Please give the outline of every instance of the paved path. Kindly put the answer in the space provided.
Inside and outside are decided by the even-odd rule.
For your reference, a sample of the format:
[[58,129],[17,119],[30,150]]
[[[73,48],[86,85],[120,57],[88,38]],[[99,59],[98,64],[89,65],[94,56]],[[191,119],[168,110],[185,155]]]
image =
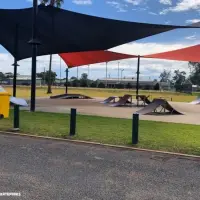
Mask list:
[[[106,148],[87,146],[55,141],[34,139],[24,137],[1,135],[0,136],[0,192],[22,192],[22,198],[14,197],[11,199],[20,199],[33,200],[33,199],[44,200],[137,200],[199,200],[200,194],[200,161],[196,160],[182,159],[175,157],[164,156],[160,154],[156,154],[133,151],[123,151]],[[4,198],[0,197],[0,200]]]

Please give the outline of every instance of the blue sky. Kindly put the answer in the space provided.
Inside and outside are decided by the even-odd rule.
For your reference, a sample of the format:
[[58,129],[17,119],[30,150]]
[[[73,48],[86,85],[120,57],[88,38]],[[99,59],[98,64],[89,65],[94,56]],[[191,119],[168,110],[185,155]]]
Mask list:
[[[159,24],[163,24],[184,25],[199,21],[200,21],[200,0],[65,0],[63,7],[65,9],[96,16],[121,20],[140,22]],[[200,43],[200,30],[196,29],[190,29],[186,30],[180,29],[140,40],[133,43],[121,46],[113,49],[115,51],[126,53],[139,54],[153,53],[167,50],[171,50]],[[145,76],[157,77],[162,69],[167,67],[171,70],[178,68],[183,69],[187,71],[187,63],[183,62],[174,62],[155,60],[146,60],[142,62],[143,74]],[[17,0],[13,1],[0,1],[0,8],[24,8],[32,6],[32,0]],[[13,69],[10,67],[5,68],[5,66],[13,62],[11,56],[0,46],[0,72]],[[90,74],[91,78],[104,77],[104,64],[98,64],[90,67],[91,71]],[[125,60],[121,62],[121,67],[125,69],[124,76],[130,76],[134,70],[132,67],[136,65],[135,60],[129,61]],[[21,61],[21,69],[20,73],[30,74],[30,60],[25,61]],[[46,57],[39,58],[40,62],[38,67],[38,71],[42,71],[44,67],[48,68],[48,58]],[[116,66],[117,68],[117,62],[112,62],[110,65],[110,72],[113,77],[117,75]],[[58,58],[55,54],[54,59],[54,70],[59,74],[60,63]],[[78,73],[87,72],[87,67],[81,67]],[[71,76],[75,75],[76,71],[74,68],[70,73]],[[64,76],[64,64],[62,61],[62,73]]]

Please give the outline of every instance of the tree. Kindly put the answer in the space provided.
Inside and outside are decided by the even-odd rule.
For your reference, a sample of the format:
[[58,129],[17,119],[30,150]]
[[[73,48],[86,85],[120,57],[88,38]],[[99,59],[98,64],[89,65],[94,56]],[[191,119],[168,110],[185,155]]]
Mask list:
[[49,78],[48,74],[49,76],[49,71],[47,71],[45,72],[37,73],[37,77],[42,79],[44,83],[49,83],[49,81],[51,85],[55,82],[57,74],[56,73],[52,71],[50,72],[51,74],[50,79],[51,77],[50,81]]
[[154,86],[154,90],[160,90],[160,86],[159,83],[156,83]]
[[90,87],[95,88],[96,88],[98,84],[97,81],[92,81],[92,84],[91,82]]
[[83,87],[87,87],[88,85],[88,74],[87,73],[83,73],[81,76],[80,82],[80,86]]
[[98,85],[98,88],[105,88],[105,84],[102,82],[101,81]]
[[73,79],[75,80],[71,81],[71,86],[74,87],[78,87],[80,85],[80,81],[77,79]]
[[168,71],[164,69],[164,71],[160,74],[159,79],[160,77],[160,82],[168,82],[170,80],[171,76],[171,71]]
[[196,85],[200,85],[200,61],[199,63],[197,62],[189,62],[189,67],[191,72],[190,77],[190,81],[191,79],[192,84]]
[[[43,4],[44,6],[49,5],[54,7],[57,6],[55,7],[60,8],[61,6],[64,2],[64,0],[42,0],[40,1],[42,6]],[[48,86],[47,94],[48,94],[52,93],[51,86],[51,82],[50,80],[52,80],[51,76],[52,60],[52,54],[50,54],[49,68],[49,72],[48,77],[49,75],[48,81],[49,79]],[[53,16],[52,18],[52,24],[53,22]],[[52,30],[52,34],[53,36],[53,31],[55,30]]]
[[9,72],[8,72],[4,74],[6,78],[13,78],[14,77],[13,73]]
[[72,76],[70,79],[71,80],[77,80],[77,77]]
[[175,70],[174,73],[175,74],[173,78],[174,88],[175,86],[176,91],[181,91],[182,89],[182,84],[185,82],[186,78],[186,72],[184,71]]
[[5,77],[4,73],[0,72],[0,81],[2,81],[7,77]]

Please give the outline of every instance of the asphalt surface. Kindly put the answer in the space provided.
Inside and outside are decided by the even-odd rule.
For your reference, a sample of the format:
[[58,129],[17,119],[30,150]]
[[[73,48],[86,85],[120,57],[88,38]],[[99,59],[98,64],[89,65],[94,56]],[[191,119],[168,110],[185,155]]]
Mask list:
[[197,159],[187,159],[143,152],[131,151],[123,151],[114,149],[74,144],[70,143],[24,137],[4,135],[0,135],[0,192],[20,192],[22,197],[0,197],[0,199],[53,200],[154,200],[200,200],[200,161]]

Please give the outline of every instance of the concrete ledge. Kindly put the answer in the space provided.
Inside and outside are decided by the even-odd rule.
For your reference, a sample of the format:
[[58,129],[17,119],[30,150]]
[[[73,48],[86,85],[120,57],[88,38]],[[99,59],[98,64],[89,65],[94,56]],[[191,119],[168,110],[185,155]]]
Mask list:
[[118,149],[123,150],[130,150],[135,151],[148,152],[162,154],[174,156],[197,159],[200,161],[200,156],[187,154],[178,153],[170,152],[155,150],[139,148],[128,146],[117,145],[98,143],[99,142],[94,142],[79,140],[68,139],[52,137],[44,136],[31,135],[22,133],[11,132],[5,131],[0,131],[0,134],[4,135],[7,134],[15,136],[28,137],[38,139],[54,140],[55,141],[69,142],[77,144],[81,144],[88,145],[105,147]]

